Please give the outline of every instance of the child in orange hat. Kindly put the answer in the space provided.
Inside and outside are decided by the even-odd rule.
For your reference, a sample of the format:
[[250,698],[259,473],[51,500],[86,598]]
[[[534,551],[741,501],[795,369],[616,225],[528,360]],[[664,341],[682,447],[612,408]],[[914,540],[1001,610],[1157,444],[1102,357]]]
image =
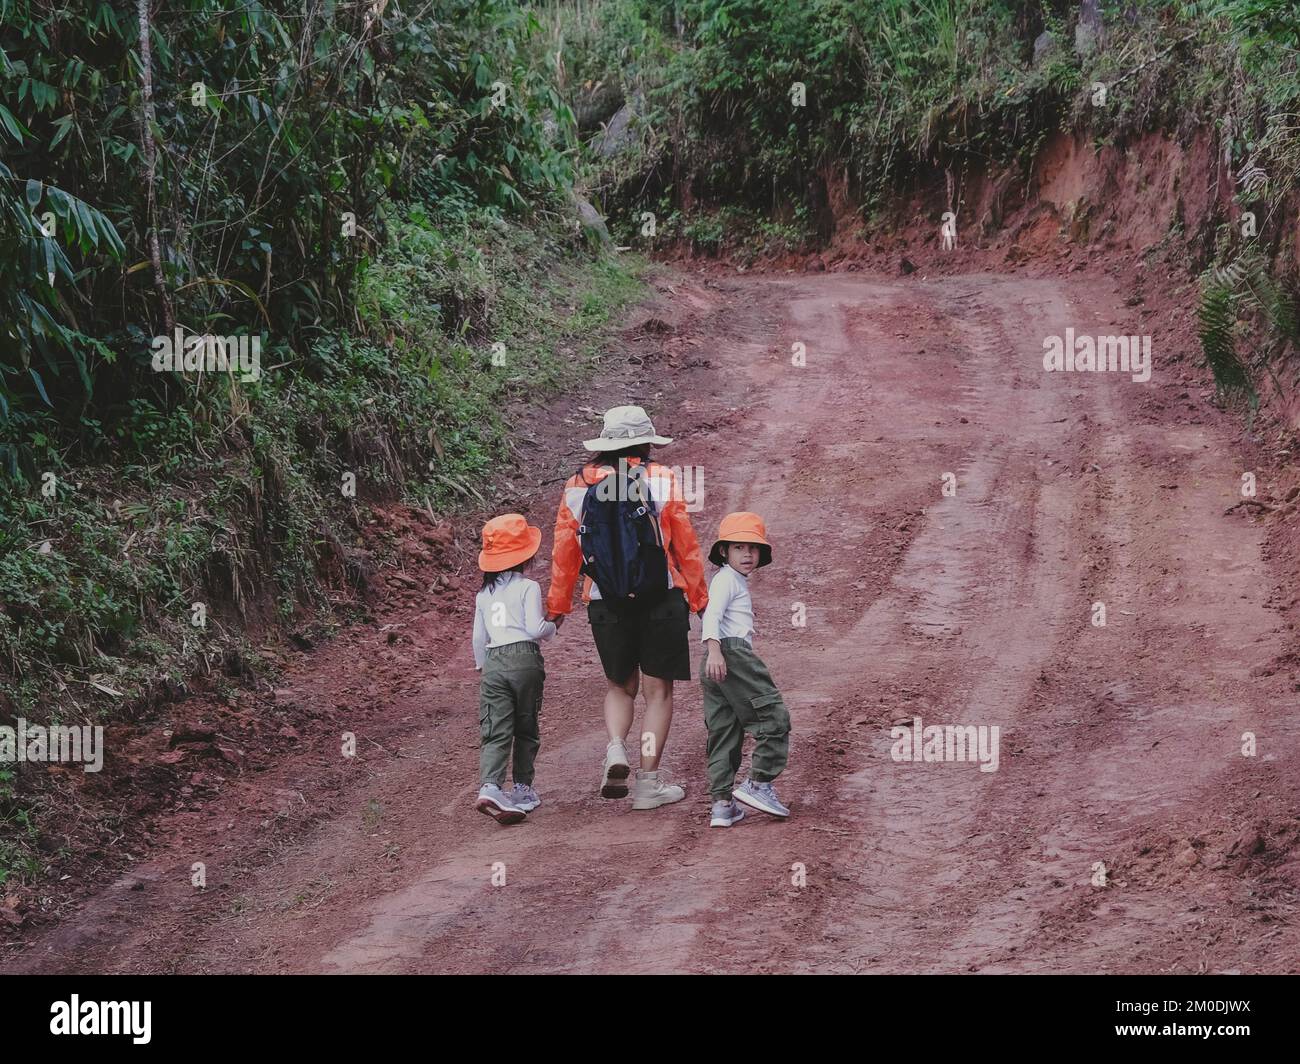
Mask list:
[[[483,528],[479,567],[484,573],[482,589],[477,593],[473,640],[476,667],[482,672],[480,691],[480,787],[475,808],[503,824],[518,823],[541,802],[533,787],[535,758],[540,745],[538,720],[545,676],[539,641],[555,636],[557,625],[544,619],[540,585],[524,575],[541,542],[541,530],[528,524],[523,516],[512,513],[493,518]],[[513,749],[513,788],[507,792],[502,788]]]
[[[701,676],[712,804],[710,825],[727,828],[745,817],[738,803],[782,819],[791,811],[778,800],[773,783],[787,765],[790,716],[764,662],[752,651],[753,613],[747,578],[754,570],[771,562],[771,549],[761,517],[751,512],[736,512],[724,517],[708,559],[720,568],[710,583],[708,605],[703,615],[702,640],[707,650]],[[756,736],[749,779],[732,789],[740,765],[745,731]]]

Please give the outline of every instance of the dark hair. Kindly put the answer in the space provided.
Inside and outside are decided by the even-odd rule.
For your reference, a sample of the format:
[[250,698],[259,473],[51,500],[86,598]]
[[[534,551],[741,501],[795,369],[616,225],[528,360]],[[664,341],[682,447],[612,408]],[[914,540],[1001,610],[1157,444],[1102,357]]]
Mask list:
[[650,462],[651,444],[645,443],[612,451],[594,453],[577,468],[576,473],[580,476],[587,466],[597,464],[609,464],[617,467],[621,459],[639,458],[645,463]]
[[506,572],[521,572],[531,559],[531,557],[517,564],[509,569],[495,572],[484,572],[482,587],[488,590],[494,589],[497,581]]
[[[710,549],[707,556],[709,561],[719,569],[728,564],[727,554],[730,546],[745,543],[747,541],[737,541],[717,540]],[[759,553],[759,566],[771,563],[770,547],[759,544],[750,543],[746,545],[756,546]],[[713,560],[713,547],[717,547],[722,559],[721,563]],[[766,561],[763,560],[766,553]]]

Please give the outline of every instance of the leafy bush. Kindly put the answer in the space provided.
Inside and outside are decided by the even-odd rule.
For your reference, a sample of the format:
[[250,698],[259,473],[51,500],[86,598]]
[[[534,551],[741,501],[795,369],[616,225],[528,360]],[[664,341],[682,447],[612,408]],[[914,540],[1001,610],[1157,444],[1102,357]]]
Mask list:
[[[170,334],[177,323],[191,333],[262,334],[291,373],[301,368],[308,337],[322,329],[346,330],[353,321],[355,286],[367,260],[382,243],[386,204],[415,196],[472,209],[481,203],[524,212],[568,189],[572,167],[564,146],[573,117],[548,80],[532,66],[527,43],[540,29],[530,12],[504,0],[442,0],[434,6],[349,4],[303,7],[287,0],[234,7],[216,0],[180,0],[156,11],[150,36],[151,63],[143,64],[139,19],[106,0],[52,6],[37,0],[0,0],[0,140],[8,143],[0,178],[0,456],[10,476],[35,470],[32,434],[51,435],[53,422],[82,446],[97,441],[77,423],[88,412],[110,428],[127,413],[130,400],[145,394],[165,407],[186,399],[184,382],[149,370],[149,337]],[[58,233],[42,234],[37,214],[52,212]],[[197,414],[218,421],[223,410],[211,404]]]

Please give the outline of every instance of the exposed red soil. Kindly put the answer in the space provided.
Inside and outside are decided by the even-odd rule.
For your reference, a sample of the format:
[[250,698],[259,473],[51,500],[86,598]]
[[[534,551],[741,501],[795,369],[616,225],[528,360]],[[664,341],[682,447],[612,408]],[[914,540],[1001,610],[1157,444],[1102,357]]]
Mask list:
[[[1300,584],[1286,435],[1244,435],[1240,416],[1213,407],[1209,378],[1194,365],[1185,291],[1081,246],[1059,251],[1057,231],[1022,266],[970,249],[902,276],[866,263],[817,276],[660,275],[658,297],[614,348],[593,390],[521,422],[522,464],[490,509],[521,509],[549,532],[560,485],[605,406],[639,401],[676,441],[661,460],[704,468],[703,539],[732,508],[760,511],[776,544],[774,564],[753,578],[759,646],[794,718],[790,769],[779,785],[793,818],[709,830],[698,686],[682,683],[665,764],[688,789],[687,801],[646,814],[598,797],[603,680],[580,609],[550,645],[538,784],[545,804],[518,828],[500,828],[476,813],[477,684],[469,649],[476,514],[448,534],[403,514],[417,551],[366,623],[296,657],[272,703],[279,752],[206,756],[205,738],[180,759],[205,785],[158,821],[131,872],[106,882],[57,924],[24,928],[2,965],[14,972],[1300,971],[1299,727],[1294,626]],[[1153,380],[1042,371],[1042,339],[1065,330],[1153,334]],[[1001,767],[894,762],[889,728],[916,715],[929,724],[999,725]],[[1256,472],[1263,506],[1238,506],[1242,471]],[[357,733],[358,756],[341,757],[342,731]],[[178,709],[204,725],[211,701]],[[193,863],[206,864],[207,889],[191,886]],[[1091,625],[1093,603],[1107,604],[1107,626]],[[790,365],[794,342],[806,345],[807,366]],[[1242,756],[1242,733],[1256,735],[1257,756]],[[789,623],[796,602],[807,607],[806,628]],[[956,474],[956,496],[941,495],[943,473]]]

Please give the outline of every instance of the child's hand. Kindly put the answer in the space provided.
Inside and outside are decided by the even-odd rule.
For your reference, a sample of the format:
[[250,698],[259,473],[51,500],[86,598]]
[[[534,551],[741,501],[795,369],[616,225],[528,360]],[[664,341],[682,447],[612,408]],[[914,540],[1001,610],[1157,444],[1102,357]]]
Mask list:
[[548,616],[546,619],[554,623],[557,631],[557,634],[565,620],[567,615],[560,614]]
[[725,659],[719,650],[714,647],[710,647],[705,667],[705,674],[712,682],[719,683],[725,681],[727,673]]

